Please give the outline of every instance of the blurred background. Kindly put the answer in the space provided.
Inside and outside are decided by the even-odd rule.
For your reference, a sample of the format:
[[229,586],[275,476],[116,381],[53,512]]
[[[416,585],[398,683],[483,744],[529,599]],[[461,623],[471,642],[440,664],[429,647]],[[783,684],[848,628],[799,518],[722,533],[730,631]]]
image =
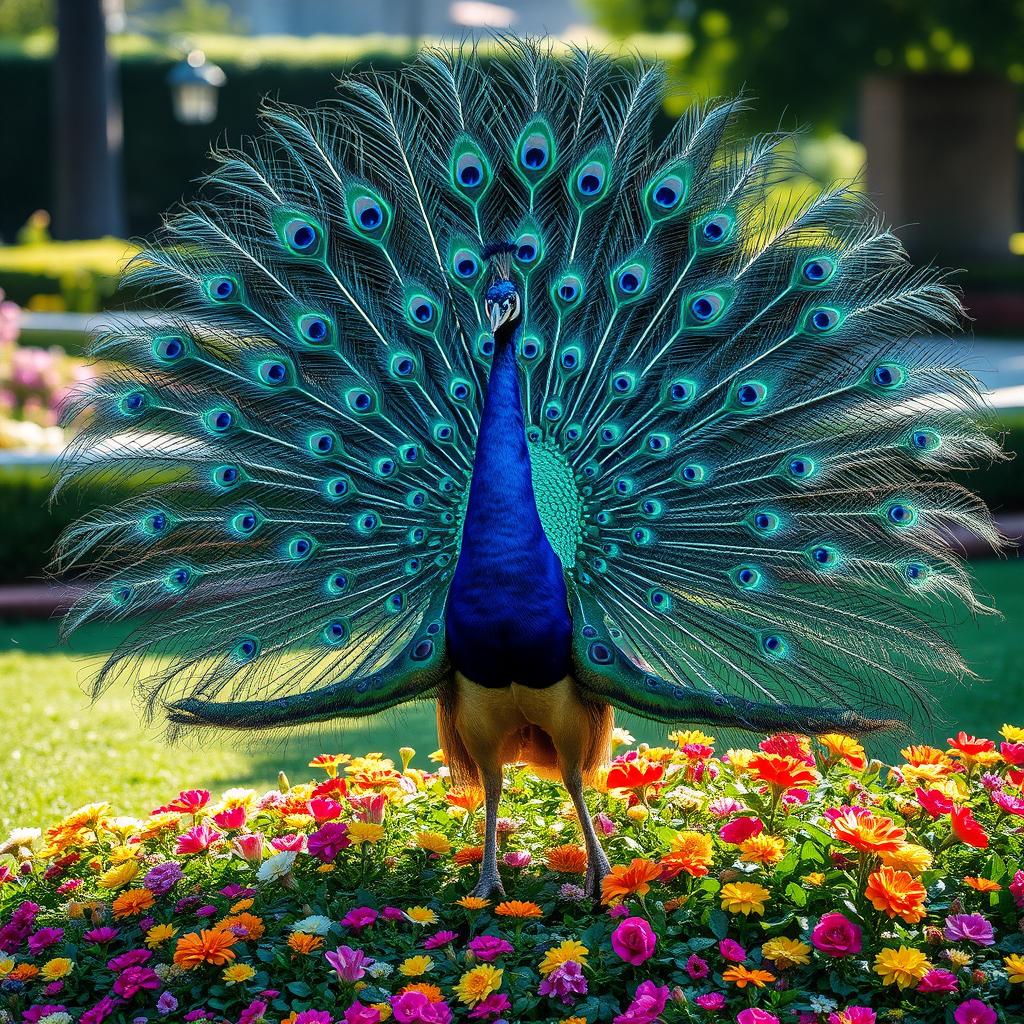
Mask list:
[[[386,750],[411,742],[425,755],[437,745],[431,711],[418,707],[389,720],[291,741],[284,749],[210,741],[195,749],[171,750],[138,721],[128,693],[115,692],[90,709],[78,685],[116,639],[108,630],[86,631],[70,650],[58,645],[53,615],[73,591],[73,581],[46,580],[47,555],[60,529],[100,499],[86,491],[47,507],[53,461],[66,439],[57,421],[66,390],[94,371],[82,357],[89,331],[107,308],[133,308],[133,295],[115,292],[119,269],[136,249],[130,239],[147,234],[205,171],[210,143],[251,133],[262,96],[309,105],[331,96],[335,77],[357,62],[393,69],[421,43],[500,31],[542,35],[667,61],[672,82],[662,127],[694,100],[745,89],[753,99],[747,130],[805,129],[792,146],[802,170],[777,188],[796,192],[857,176],[918,261],[956,267],[972,321],[962,358],[992,390],[993,426],[1011,452],[1024,446],[1024,224],[1022,218],[1024,0],[863,0],[842,9],[813,0],[392,0],[0,0],[0,616],[0,759],[9,769],[0,780],[0,824],[35,822],[102,794],[135,811],[181,784],[228,785],[271,782],[281,764],[297,773],[321,749]],[[1024,726],[1024,654],[1017,639],[1024,624],[1024,578],[1016,554],[994,559],[964,539],[976,580],[1006,618],[952,622],[955,636],[983,683],[942,695],[925,739],[942,744],[951,725],[992,735],[1007,717]],[[1012,460],[973,473],[969,484],[986,498],[1010,537],[1024,533],[1024,482]],[[665,730],[629,720],[636,738],[662,742]]]

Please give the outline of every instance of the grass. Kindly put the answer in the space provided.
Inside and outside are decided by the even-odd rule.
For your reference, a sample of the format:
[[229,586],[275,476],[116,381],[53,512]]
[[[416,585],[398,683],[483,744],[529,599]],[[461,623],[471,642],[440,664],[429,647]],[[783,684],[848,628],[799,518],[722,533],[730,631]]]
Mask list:
[[[0,785],[0,838],[11,825],[43,824],[86,802],[101,798],[111,801],[124,813],[144,813],[186,786],[201,786],[215,791],[233,786],[272,787],[280,769],[306,778],[304,767],[312,756],[325,751],[383,751],[394,755],[400,745],[411,745],[426,754],[437,746],[432,704],[419,703],[403,711],[338,730],[302,735],[285,743],[241,745],[236,737],[220,737],[193,747],[167,747],[156,728],[140,727],[138,713],[126,689],[113,690],[91,707],[78,685],[87,679],[90,664],[108,648],[114,637],[99,628],[86,631],[74,643],[74,656],[56,646],[56,626],[52,623],[0,624],[0,734],[6,737]],[[955,638],[982,682],[939,695],[935,722],[919,738],[942,745],[952,726],[991,737],[1007,719],[1024,726],[1024,649],[1018,640],[1024,625],[1024,567],[1018,559],[975,563],[977,585],[990,595],[1005,617],[963,622],[955,626]],[[667,728],[623,715],[620,722],[640,740],[663,742]]]

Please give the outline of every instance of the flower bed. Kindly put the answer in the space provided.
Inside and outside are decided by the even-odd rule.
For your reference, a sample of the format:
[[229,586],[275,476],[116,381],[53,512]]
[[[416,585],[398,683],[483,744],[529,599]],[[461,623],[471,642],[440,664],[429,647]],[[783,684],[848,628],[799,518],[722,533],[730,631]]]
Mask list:
[[412,766],[414,752],[404,747],[399,766],[379,755],[317,757],[320,780],[263,794],[236,788],[215,800],[204,790],[186,790],[142,820],[117,815],[105,802],[86,806],[45,831],[18,829],[0,849],[0,1019],[50,1024],[161,1020],[289,1024],[480,1021],[645,1024],[655,1021],[760,1024],[871,1024],[876,1021],[990,1023],[1024,1020],[1024,869],[1024,730],[1006,726],[1000,743],[959,734],[945,751],[917,744],[901,752],[906,762],[886,769],[847,737],[770,737],[757,748],[715,752],[713,738],[694,731],[673,733],[674,746],[621,752],[589,801],[613,865],[596,902],[582,892],[586,857],[565,791],[520,766],[509,769],[499,830],[506,899],[487,901],[471,896],[481,855],[482,795],[452,788],[437,753],[430,770]]

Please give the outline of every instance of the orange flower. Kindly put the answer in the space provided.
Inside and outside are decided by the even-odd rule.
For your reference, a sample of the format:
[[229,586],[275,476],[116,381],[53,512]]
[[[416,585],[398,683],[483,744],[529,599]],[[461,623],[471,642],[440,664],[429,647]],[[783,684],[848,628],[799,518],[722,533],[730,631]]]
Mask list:
[[713,846],[710,836],[692,831],[685,831],[675,834],[670,841],[670,852],[663,857],[660,863],[663,879],[674,878],[683,871],[694,877],[707,876],[709,867],[713,859]]
[[483,846],[473,846],[471,847],[466,847],[456,852],[453,857],[454,863],[460,867],[475,864],[481,862],[483,858]]
[[784,791],[792,788],[813,785],[818,777],[816,770],[805,762],[789,755],[769,753],[759,753],[751,757],[747,766],[748,770],[760,780],[768,784],[778,791]]
[[261,918],[255,915],[244,912],[224,918],[215,925],[216,929],[229,931],[237,937],[246,940],[258,940],[265,934],[265,925]]
[[645,895],[650,889],[650,882],[660,877],[662,868],[647,859],[634,858],[628,866],[617,865],[613,866],[602,882],[602,902],[606,904],[614,903],[629,895]]
[[775,864],[782,860],[785,850],[785,841],[781,838],[763,833],[744,840],[739,847],[740,859],[748,863]]
[[542,916],[542,911],[539,905],[531,901],[510,900],[500,903],[495,909],[495,914],[501,916],[524,919],[538,918]]
[[846,810],[848,811],[832,820],[832,829],[836,838],[847,843],[859,851],[869,853],[892,852],[900,848],[905,836],[905,830],[899,827],[888,817],[878,816],[859,808]]
[[766,984],[775,981],[776,977],[769,971],[757,969],[751,970],[741,965],[735,965],[724,971],[722,976],[725,981],[734,983],[741,989],[751,984],[758,988],[764,988]]
[[348,763],[351,759],[350,755],[344,754],[322,754],[315,757],[309,762],[308,767],[323,769],[329,778],[336,778],[338,766]]
[[577,845],[571,844],[565,844],[553,848],[548,851],[546,860],[548,868],[553,871],[561,873],[581,873],[586,870],[587,862],[587,857],[585,849]]
[[477,911],[481,910],[489,905],[490,901],[476,896],[466,895],[455,901],[456,904],[470,911]]
[[484,798],[483,790],[478,787],[465,787],[460,789],[449,790],[445,795],[448,802],[454,806],[472,812],[476,810],[482,805]]
[[400,991],[401,993],[412,992],[416,992],[424,994],[431,1003],[437,1003],[443,1000],[443,994],[440,988],[429,983],[421,982],[407,984]]
[[915,744],[901,750],[901,754],[909,764],[915,767],[928,764],[935,765],[949,765],[949,760],[945,752],[932,746],[921,744]]
[[886,913],[890,918],[898,916],[911,925],[925,918],[926,912],[923,905],[926,893],[923,885],[907,872],[883,866],[869,876],[865,894],[877,911]]
[[237,936],[230,932],[218,928],[185,935],[178,940],[173,959],[175,964],[185,969],[192,969],[207,963],[216,966],[221,966],[236,958],[236,953],[230,947],[237,941]]
[[40,969],[34,965],[26,963],[18,964],[8,975],[9,979],[17,981],[27,981],[33,979],[40,973]]
[[821,735],[816,738],[828,751],[832,757],[843,760],[852,768],[860,772],[866,767],[867,761],[865,750],[861,743],[853,737],[835,733]]
[[134,916],[153,906],[155,899],[153,894],[150,890],[143,888],[126,890],[111,903],[115,918],[121,918]]
[[288,939],[288,946],[296,953],[304,955],[308,955],[323,947],[324,941],[322,937],[301,932],[292,932]]
[[967,885],[982,893],[988,893],[1001,891],[1002,886],[998,883],[989,879],[973,876],[965,876],[964,881]]
[[614,762],[608,773],[606,786],[609,790],[618,789],[642,790],[661,780],[664,774],[664,766],[658,763],[654,763],[644,760]]

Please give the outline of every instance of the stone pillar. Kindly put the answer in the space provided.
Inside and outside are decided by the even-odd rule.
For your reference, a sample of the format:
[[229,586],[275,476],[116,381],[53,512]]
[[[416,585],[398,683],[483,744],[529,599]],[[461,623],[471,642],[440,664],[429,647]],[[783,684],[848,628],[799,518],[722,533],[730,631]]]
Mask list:
[[867,151],[867,184],[869,193],[917,261],[935,260],[946,266],[989,264],[1010,259],[1008,236],[1018,229],[1017,190],[1017,104],[1015,87],[1005,79],[980,75],[924,74],[867,77],[861,93],[861,136]]

